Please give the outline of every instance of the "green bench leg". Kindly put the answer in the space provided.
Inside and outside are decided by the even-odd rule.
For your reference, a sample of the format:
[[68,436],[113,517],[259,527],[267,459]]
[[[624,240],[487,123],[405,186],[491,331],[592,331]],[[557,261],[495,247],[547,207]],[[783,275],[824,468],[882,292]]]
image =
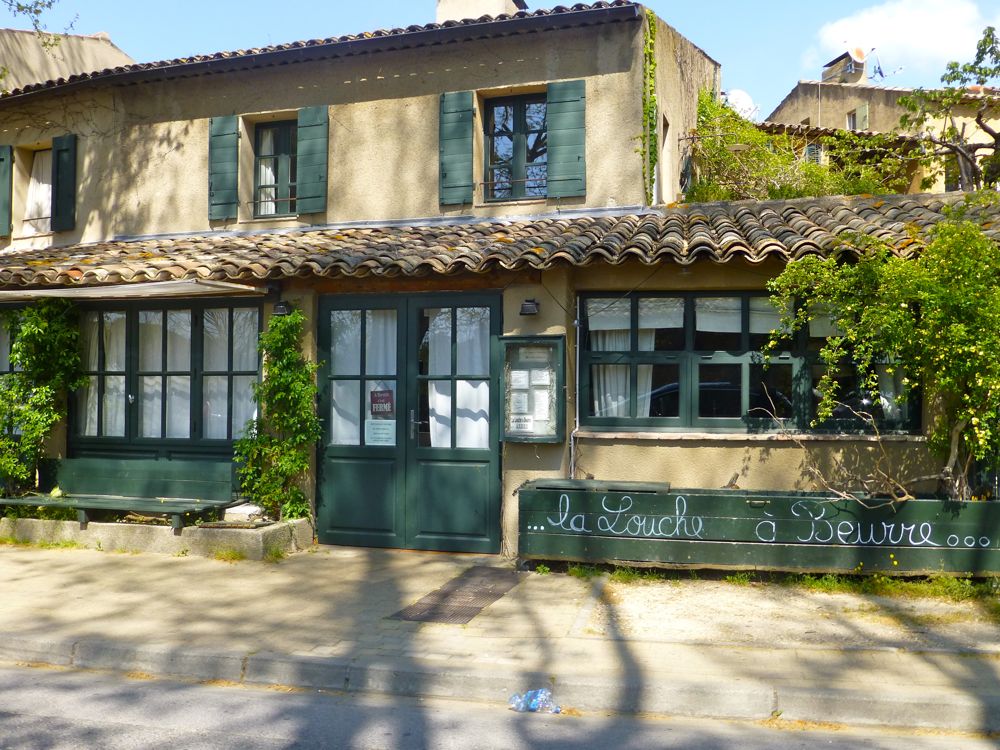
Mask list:
[[170,514],[171,524],[173,528],[175,535],[180,535],[184,526],[184,522],[183,515],[178,513]]
[[81,530],[85,530],[89,522],[89,517],[87,511],[84,509],[77,509],[77,519],[79,523]]

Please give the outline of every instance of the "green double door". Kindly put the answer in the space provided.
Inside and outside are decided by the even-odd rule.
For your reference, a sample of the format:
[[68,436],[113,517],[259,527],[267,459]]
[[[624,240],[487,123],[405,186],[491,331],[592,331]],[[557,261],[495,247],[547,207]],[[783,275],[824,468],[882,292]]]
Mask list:
[[318,537],[321,543],[433,550],[499,552],[500,477],[498,372],[499,364],[500,298],[496,295],[447,294],[364,297],[329,296],[321,299],[318,326],[320,369],[320,410],[325,425],[320,459],[317,500]]

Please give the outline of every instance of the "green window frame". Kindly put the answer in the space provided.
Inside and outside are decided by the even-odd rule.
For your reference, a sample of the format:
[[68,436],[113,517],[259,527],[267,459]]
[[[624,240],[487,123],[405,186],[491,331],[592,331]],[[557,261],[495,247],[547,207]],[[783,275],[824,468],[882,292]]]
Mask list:
[[[918,428],[919,403],[915,398],[903,405],[881,394],[861,394],[853,367],[846,361],[842,367],[842,397],[846,406],[821,425],[810,429],[818,398],[814,389],[824,367],[817,356],[825,332],[818,326],[787,341],[787,346],[766,359],[760,353],[771,329],[777,327],[778,314],[765,293],[720,291],[692,293],[594,293],[580,296],[580,388],[581,422],[584,426],[617,429],[681,430],[762,432],[776,429],[774,415],[788,428],[829,432],[865,432],[865,424],[851,412],[851,407],[876,414],[878,426],[891,431],[912,431]],[[887,393],[898,394],[898,373],[886,373]]]
[[257,344],[262,318],[261,304],[216,300],[156,301],[85,307],[81,310],[83,370],[88,382],[77,392],[71,402],[69,440],[74,454],[107,454],[108,450],[156,455],[163,451],[174,452],[231,451],[232,440],[240,435],[245,421],[253,414],[252,383],[259,380],[261,371]]
[[545,93],[511,97],[490,99],[485,102],[485,165],[484,196],[487,201],[518,200],[545,198],[548,194],[548,164],[547,99]]
[[298,124],[297,120],[257,123],[254,132],[254,186],[253,213],[255,218],[293,215],[297,213],[296,201],[297,176]]

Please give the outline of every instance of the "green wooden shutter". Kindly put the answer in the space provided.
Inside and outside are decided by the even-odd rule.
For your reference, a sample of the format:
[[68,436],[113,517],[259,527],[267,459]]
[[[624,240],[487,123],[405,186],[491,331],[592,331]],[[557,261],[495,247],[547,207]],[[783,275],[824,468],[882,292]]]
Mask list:
[[585,80],[550,83],[547,89],[547,142],[548,147],[547,176],[547,197],[562,197],[585,196],[586,190],[585,147]]
[[235,115],[210,118],[209,164],[209,216],[210,220],[233,219],[237,218],[238,204],[238,138],[239,118]]
[[865,131],[869,130],[869,106],[868,102],[862,102],[857,109],[857,126],[859,130]]
[[75,227],[76,212],[75,208],[76,186],[76,144],[77,138],[74,133],[53,138],[52,151],[52,192],[51,225],[52,231],[69,231]]
[[326,211],[327,195],[328,141],[328,108],[324,106],[302,108],[298,113],[296,169],[296,212],[300,214]]
[[9,145],[0,146],[0,237],[7,237],[11,235],[12,227],[12,188],[13,166],[13,147]]
[[440,98],[439,173],[439,200],[441,205],[451,205],[472,203],[474,191],[473,172],[474,100],[472,91],[443,93]]

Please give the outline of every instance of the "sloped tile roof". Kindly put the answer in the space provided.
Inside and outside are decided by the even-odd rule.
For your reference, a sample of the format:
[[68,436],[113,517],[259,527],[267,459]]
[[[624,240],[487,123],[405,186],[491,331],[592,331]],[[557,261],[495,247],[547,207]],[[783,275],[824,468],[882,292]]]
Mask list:
[[[773,258],[786,261],[812,254],[827,255],[845,233],[856,232],[884,238],[904,257],[921,248],[926,230],[942,219],[947,208],[963,200],[961,194],[874,197],[842,197],[761,202],[752,201],[682,205],[643,215],[554,217],[512,221],[411,226],[348,226],[337,228],[143,239],[0,253],[0,288],[81,286],[189,279],[252,281],[319,277],[412,276],[553,268],[560,265],[620,264],[632,260],[646,264],[745,261],[755,265]],[[977,208],[970,215],[980,222],[990,236],[1000,238],[1000,208]]]
[[140,80],[192,75],[207,71],[222,72],[280,64],[307,55],[314,59],[366,52],[385,46],[391,50],[464,39],[478,39],[528,31],[546,23],[567,24],[600,22],[611,9],[628,9],[631,16],[638,17],[639,5],[629,0],[601,0],[592,4],[580,3],[569,6],[560,5],[548,10],[543,9],[454,21],[371,31],[362,33],[302,41],[153,62],[140,63],[73,75],[63,78],[32,84],[0,94],[0,102],[52,89],[108,82],[132,83]]

